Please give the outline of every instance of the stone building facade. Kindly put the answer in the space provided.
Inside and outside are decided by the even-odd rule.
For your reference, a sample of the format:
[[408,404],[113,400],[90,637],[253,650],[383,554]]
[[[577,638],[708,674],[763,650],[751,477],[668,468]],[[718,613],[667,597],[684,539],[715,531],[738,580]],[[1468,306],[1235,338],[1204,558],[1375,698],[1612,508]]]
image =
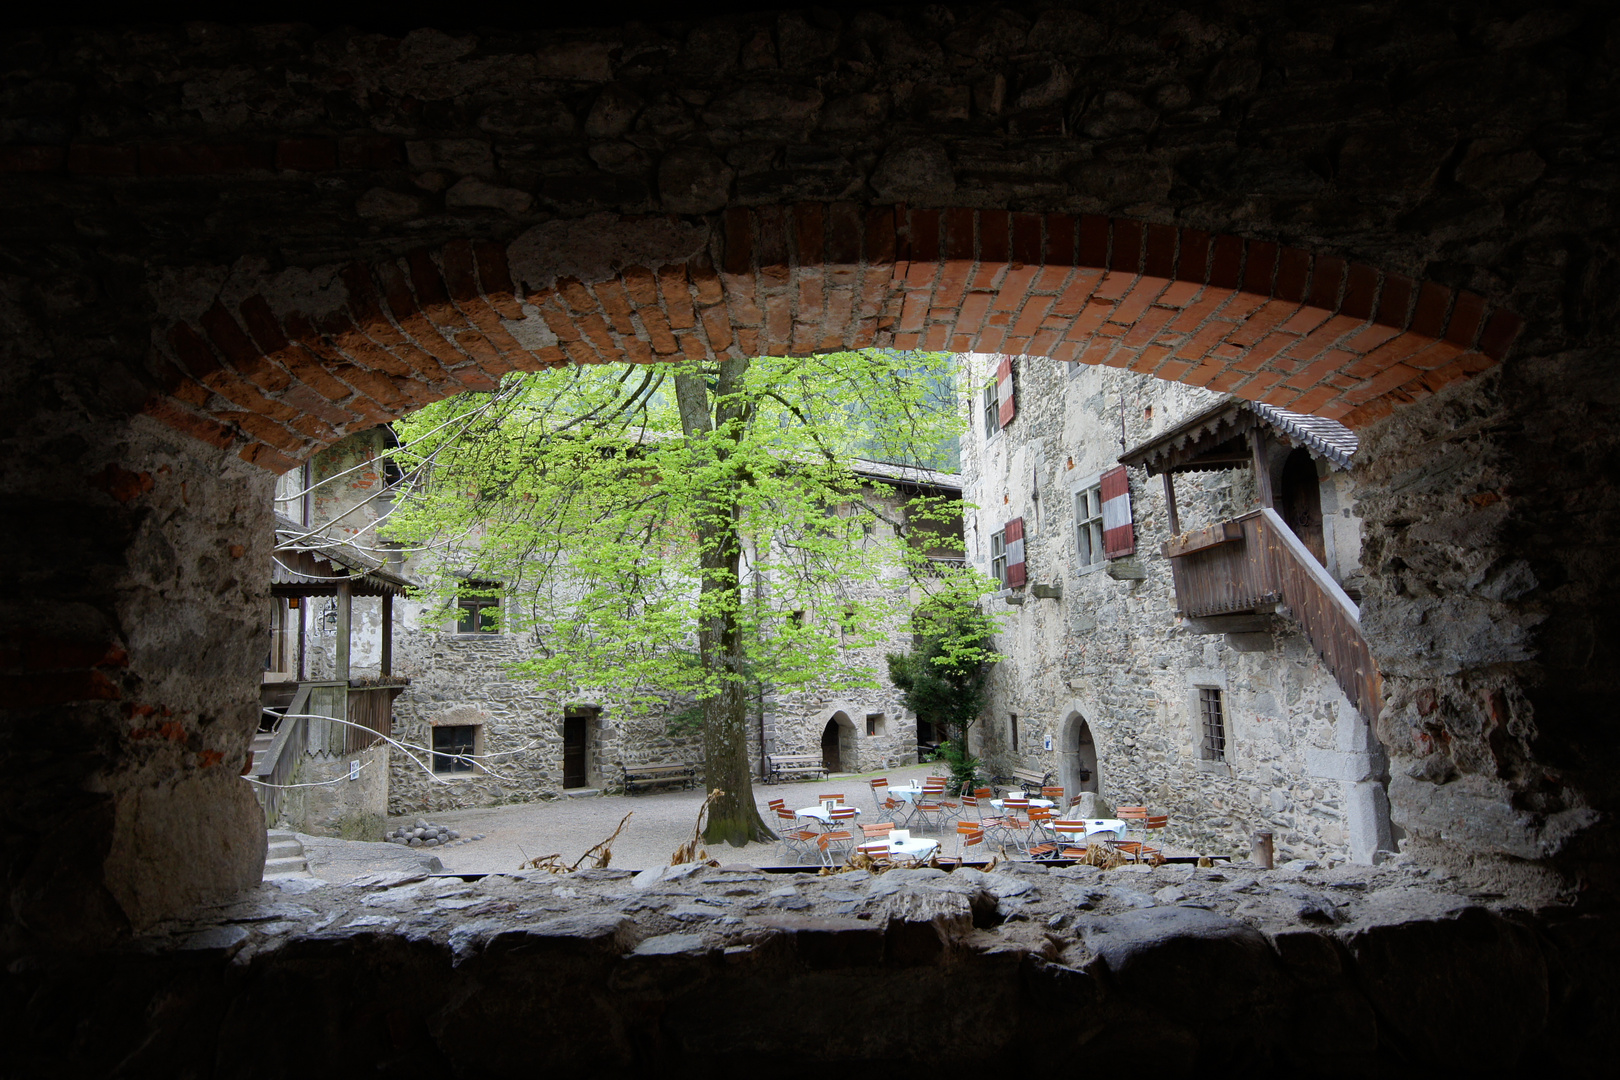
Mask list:
[[[1007,522],[1022,519],[1026,585],[1006,589],[985,601],[1006,620],[996,643],[1006,658],[992,673],[990,707],[971,737],[993,774],[1022,767],[1048,772],[1071,793],[1097,790],[1108,804],[1142,804],[1169,815],[1168,843],[1219,853],[1246,853],[1253,831],[1272,831],[1280,856],[1369,860],[1392,845],[1384,785],[1387,767],[1376,738],[1294,622],[1280,615],[1236,633],[1209,633],[1207,623],[1179,617],[1170,568],[1159,548],[1170,535],[1165,495],[1140,469],[1129,469],[1129,519],[1134,531],[1134,554],[1116,558],[1098,550],[1100,481],[1125,451],[1221,401],[1221,395],[1127,371],[1020,356],[1011,362],[1015,414],[1004,426],[987,420],[984,396],[977,396],[963,455],[969,556],[989,573]],[[1360,523],[1354,507],[1355,475],[1317,459],[1327,570],[1354,591],[1359,580]],[[1231,519],[1256,505],[1255,476],[1249,468],[1178,475],[1176,495],[1182,531]],[[969,354],[961,358],[968,385],[993,390],[999,357]],[[1214,702],[1221,711],[1225,742],[1217,756],[1205,746],[1205,712]]]
[[[533,651],[532,631],[482,630],[476,622],[443,617],[427,603],[406,599],[394,603],[393,673],[411,681],[394,703],[394,737],[415,750],[391,754],[387,800],[391,814],[407,814],[555,797],[570,789],[614,790],[622,786],[625,765],[702,762],[702,735],[695,723],[680,719],[692,703],[672,698],[663,709],[630,708],[602,693],[567,700],[509,673]],[[903,613],[885,622],[874,645],[850,636],[842,660],[871,674],[871,685],[835,691],[763,689],[751,708],[750,753],[762,776],[770,753],[820,753],[831,771],[858,773],[916,762],[920,732],[886,675],[884,654],[908,647]],[[316,455],[303,473],[288,474],[277,494],[283,514],[303,509],[293,494],[315,484],[308,502],[310,526],[386,559],[392,550],[385,538],[391,479],[384,461],[391,433],[378,428],[349,437]],[[902,530],[926,537],[931,525],[909,522],[906,506],[915,493],[959,497],[959,480],[951,475],[867,462],[863,501],[881,512],[861,541],[892,570],[876,582],[855,586],[848,600],[884,599],[904,613],[919,593],[891,554]],[[306,655],[309,677],[323,677],[332,671],[336,624],[327,603],[289,612],[281,602],[275,633],[291,643],[299,617],[306,619]],[[353,602],[352,673],[361,678],[379,673],[382,607],[378,599],[357,597]],[[960,562],[960,530],[948,528],[924,552],[940,562]],[[435,748],[468,750],[481,761],[471,768],[453,767]],[[837,610],[805,613],[843,641]],[[418,558],[395,551],[391,555],[407,574],[425,572]]]

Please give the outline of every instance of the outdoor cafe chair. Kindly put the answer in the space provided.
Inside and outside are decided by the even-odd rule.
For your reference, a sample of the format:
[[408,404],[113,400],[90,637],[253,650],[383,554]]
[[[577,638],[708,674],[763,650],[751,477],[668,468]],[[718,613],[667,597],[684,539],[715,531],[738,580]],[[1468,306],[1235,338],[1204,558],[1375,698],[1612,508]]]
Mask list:
[[898,821],[908,821],[913,811],[913,805],[906,800],[890,796],[885,799],[882,809]]
[[966,858],[969,848],[976,846],[984,842],[985,836],[984,831],[971,822],[959,822],[957,826],[960,847],[958,855],[952,858],[952,865],[960,865]]
[[891,861],[890,846],[887,841],[880,840],[866,842],[857,846],[856,850],[861,853],[876,861]]
[[1051,838],[1032,845],[1029,850],[1030,858],[1037,859],[1078,858],[1084,856],[1085,832],[1085,822],[1078,820],[1066,820],[1053,818],[1043,823]]
[[1064,805],[1063,801],[1064,793],[1064,788],[1060,786],[1043,786],[1040,790],[1040,796],[1044,799],[1050,800],[1055,807]]
[[832,794],[822,794],[817,796],[816,802],[819,804],[831,801],[841,804],[845,803],[845,796],[839,792]]
[[913,817],[921,821],[923,828],[938,828],[942,823],[943,815],[943,807],[939,802],[919,800],[916,804]]
[[856,807],[838,806],[831,810],[829,814],[829,827],[834,829],[842,827],[846,829],[854,824],[859,811]]
[[828,866],[835,866],[835,857],[846,857],[853,841],[852,833],[844,830],[837,830],[817,835],[815,841],[823,863]]
[[779,835],[779,857],[792,850],[797,854],[796,862],[802,860],[803,856],[811,852],[810,844],[817,840],[823,834],[818,831],[804,828],[798,824],[796,815],[791,811],[783,809],[777,811]]
[[860,824],[859,826],[866,840],[870,841],[885,838],[896,827],[893,821],[888,821],[870,824]]
[[1129,857],[1135,862],[1163,860],[1162,848],[1150,846],[1146,841],[1150,832],[1166,829],[1168,822],[1168,815],[1148,815],[1136,823],[1138,829],[1143,830],[1141,840],[1121,840],[1114,843],[1114,848]]
[[890,784],[887,778],[878,778],[869,782],[874,806],[880,810],[884,809],[882,800],[887,797],[887,790]]

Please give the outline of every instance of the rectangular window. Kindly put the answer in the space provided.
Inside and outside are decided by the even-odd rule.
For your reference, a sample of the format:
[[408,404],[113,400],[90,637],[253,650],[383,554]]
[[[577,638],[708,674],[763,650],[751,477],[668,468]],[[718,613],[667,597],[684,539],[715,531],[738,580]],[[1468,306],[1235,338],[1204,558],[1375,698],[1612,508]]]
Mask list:
[[1013,752],[1018,752],[1019,748],[1019,737],[1018,718],[1016,714],[1009,714],[1009,725],[1010,745]]
[[868,736],[878,736],[884,734],[885,719],[884,714],[876,713],[866,714],[866,732]]
[[500,610],[499,583],[486,581],[467,580],[462,583],[457,600],[458,619],[457,632],[462,634],[497,633]]
[[984,431],[986,439],[997,433],[1001,429],[1000,416],[1000,403],[997,382],[991,381],[983,390]]
[[991,550],[991,573],[997,580],[1001,588],[1007,588],[1007,562],[1004,531],[998,531],[991,536],[990,546]]
[[1101,489],[1099,484],[1076,492],[1074,496],[1078,564],[1083,567],[1102,562],[1105,558],[1104,551],[1103,522]]
[[1203,760],[1222,762],[1226,761],[1226,738],[1222,694],[1218,688],[1202,687],[1199,692],[1202,726],[1201,756]]
[[[436,726],[432,730],[432,747],[434,752],[432,760],[433,772],[441,774],[467,773],[473,771],[473,762],[467,759],[475,752],[476,726],[472,725]],[[451,755],[465,755],[460,757]]]

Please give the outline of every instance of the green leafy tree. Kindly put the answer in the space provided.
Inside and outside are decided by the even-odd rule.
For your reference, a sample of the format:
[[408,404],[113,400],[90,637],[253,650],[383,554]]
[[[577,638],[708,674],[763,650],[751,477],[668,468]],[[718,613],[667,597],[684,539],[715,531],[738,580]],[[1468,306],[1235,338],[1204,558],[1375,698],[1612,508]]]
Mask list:
[[921,719],[947,734],[940,753],[951,766],[953,791],[976,780],[978,763],[968,750],[967,731],[987,706],[986,680],[991,666],[1005,658],[990,647],[999,623],[982,609],[977,600],[993,583],[969,571],[963,571],[917,606],[912,615],[913,643],[909,653],[886,655],[890,680],[902,693],[904,704]]
[[[857,455],[932,468],[953,453],[963,414],[949,383],[949,358],[940,354],[865,352],[794,358],[724,359],[719,363],[558,369],[509,378],[495,395],[464,395],[424,409],[400,425],[420,482],[393,514],[390,537],[422,550],[442,602],[450,605],[458,580],[497,580],[508,596],[504,628],[531,633],[533,653],[516,671],[566,700],[602,694],[626,709],[664,710],[695,701],[701,709],[708,788],[726,793],[709,807],[706,842],[774,838],[754,807],[746,718],[751,686],[839,688],[876,685],[875,675],[852,660],[853,648],[880,643],[888,628],[903,625],[907,590],[882,587],[908,572],[925,586],[936,579],[921,571],[940,538],[913,523],[951,513],[951,508],[927,504],[902,517],[887,510],[851,468]],[[881,544],[867,530],[881,517],[897,529],[901,541]]]

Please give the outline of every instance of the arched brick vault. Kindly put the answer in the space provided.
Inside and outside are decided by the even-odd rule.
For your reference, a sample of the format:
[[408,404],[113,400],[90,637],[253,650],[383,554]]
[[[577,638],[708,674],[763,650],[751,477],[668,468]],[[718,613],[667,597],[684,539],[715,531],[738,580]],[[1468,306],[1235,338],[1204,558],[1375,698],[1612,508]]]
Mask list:
[[[463,390],[491,390],[506,372],[563,363],[646,362],[731,355],[796,354],[870,346],[1009,353],[1116,366],[1363,425],[1501,361],[1521,323],[1473,294],[1272,242],[1103,216],[809,203],[787,207],[735,208],[688,230],[701,248],[682,263],[604,267],[579,277],[515,273],[507,245],[460,240],[368,266],[356,263],[334,271],[342,299],[323,311],[298,310],[260,292],[176,322],[160,337],[172,363],[159,362],[163,394],[151,398],[145,411],[173,426],[278,472],[346,434]],[[642,220],[600,220],[594,242],[633,251]]]

